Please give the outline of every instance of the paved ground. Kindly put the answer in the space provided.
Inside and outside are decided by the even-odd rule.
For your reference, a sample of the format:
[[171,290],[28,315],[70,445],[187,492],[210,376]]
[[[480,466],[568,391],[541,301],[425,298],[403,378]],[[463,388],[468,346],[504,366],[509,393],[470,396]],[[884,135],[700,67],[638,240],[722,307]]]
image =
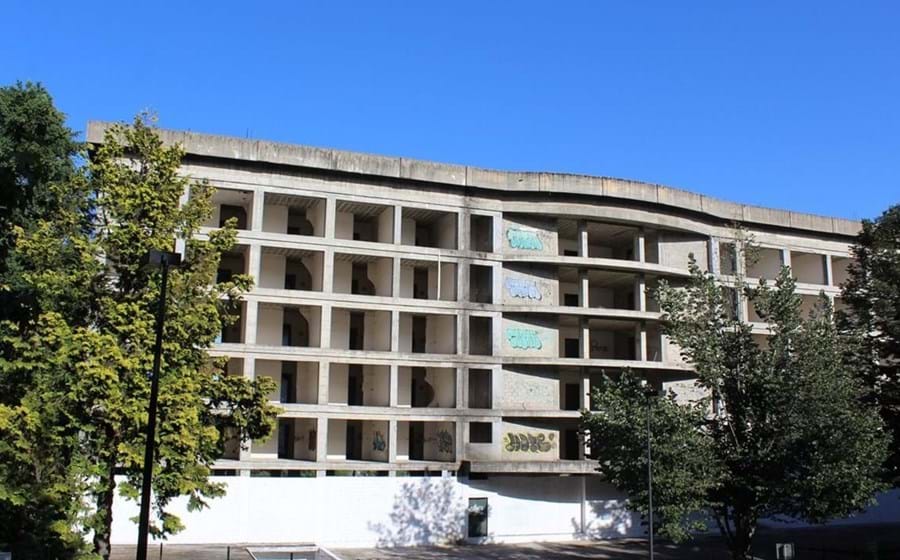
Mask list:
[[[619,540],[615,541],[576,541],[560,543],[540,543],[516,545],[480,545],[445,547],[427,547],[384,549],[361,549],[331,550],[345,560],[635,560],[647,557],[647,542],[643,540]],[[794,542],[796,560],[883,560],[900,558],[900,524],[835,528],[761,530],[755,542],[754,552],[757,557],[766,560],[775,560],[775,543]],[[679,546],[658,542],[656,550],[658,560],[727,560],[729,556],[720,538],[707,536]],[[224,545],[165,545],[161,555],[158,547],[153,547],[147,557],[152,560],[228,560],[229,549]],[[118,546],[113,549],[112,560],[130,560],[134,558],[134,546]],[[230,545],[231,560],[252,560],[244,545]]]

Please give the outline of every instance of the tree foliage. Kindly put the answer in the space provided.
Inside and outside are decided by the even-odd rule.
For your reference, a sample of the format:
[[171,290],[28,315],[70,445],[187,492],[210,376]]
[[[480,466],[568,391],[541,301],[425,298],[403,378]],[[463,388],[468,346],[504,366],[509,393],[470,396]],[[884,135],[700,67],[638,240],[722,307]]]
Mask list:
[[153,481],[153,534],[166,535],[182,529],[181,521],[166,509],[173,498],[187,496],[189,509],[204,508],[208,499],[222,495],[224,487],[209,480],[211,463],[222,455],[224,428],[246,439],[265,437],[272,430],[276,409],[267,402],[273,383],[268,379],[251,380],[225,374],[225,359],[211,357],[206,350],[225,326],[234,321],[233,304],[252,284],[252,278],[239,275],[218,283],[216,273],[221,255],[235,244],[234,224],[198,237],[199,228],[211,214],[211,186],[192,182],[178,173],[183,154],[179,146],[164,146],[145,116],[128,126],[112,127],[84,169],[59,188],[77,201],[41,218],[30,232],[16,226],[13,254],[23,265],[17,281],[34,296],[39,315],[25,324],[3,323],[2,344],[10,350],[2,366],[3,382],[18,391],[19,399],[0,408],[4,476],[0,480],[0,500],[27,502],[30,496],[16,494],[15,472],[38,479],[49,469],[62,494],[71,498],[65,517],[68,529],[93,534],[93,553],[107,559],[115,491],[131,499],[139,497],[154,337],[154,308],[159,295],[160,272],[143,265],[149,249],[171,250],[176,239],[184,240],[184,265],[170,272],[160,385],[158,438]]
[[[653,403],[653,444],[659,448],[653,466],[655,513],[660,516],[659,533],[677,540],[687,537],[700,519],[714,522],[726,539],[734,558],[746,559],[758,521],[779,516],[816,523],[851,514],[872,503],[874,494],[882,489],[879,478],[888,443],[876,411],[863,403],[865,391],[845,357],[849,343],[834,326],[831,307],[824,295],[814,313],[804,316],[789,268],[784,268],[771,287],[764,282],[751,289],[738,275],[734,288],[753,305],[771,333],[762,340],[734,309],[732,293],[691,259],[689,285],[680,289],[662,281],[656,295],[664,314],[666,332],[696,373],[698,385],[707,396],[695,403],[678,403],[672,393]],[[600,470],[629,495],[633,507],[646,515],[646,398],[633,374],[627,373],[606,382],[595,395],[600,411],[583,417],[592,448],[600,459]]]
[[853,260],[848,269],[848,279],[842,287],[842,298],[847,308],[838,313],[840,327],[845,335],[860,342],[852,350],[851,357],[861,380],[871,390],[868,400],[877,406],[892,438],[891,450],[886,465],[885,479],[894,486],[900,485],[900,204],[887,209],[876,221],[864,220],[852,250]]

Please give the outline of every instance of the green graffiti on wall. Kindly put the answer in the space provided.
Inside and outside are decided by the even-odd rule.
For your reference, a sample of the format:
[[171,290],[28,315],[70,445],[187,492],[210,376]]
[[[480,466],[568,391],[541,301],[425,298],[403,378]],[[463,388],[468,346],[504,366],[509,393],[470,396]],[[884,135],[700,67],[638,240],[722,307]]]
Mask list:
[[506,334],[507,340],[512,347],[518,349],[542,349],[542,343],[539,332],[533,329],[513,328],[506,328]]
[[517,452],[540,453],[548,452],[556,446],[555,439],[555,434],[534,433],[507,433],[504,437],[504,446],[507,452]]
[[511,228],[506,230],[506,237],[511,248],[526,250],[543,250],[544,246],[542,241],[536,232]]

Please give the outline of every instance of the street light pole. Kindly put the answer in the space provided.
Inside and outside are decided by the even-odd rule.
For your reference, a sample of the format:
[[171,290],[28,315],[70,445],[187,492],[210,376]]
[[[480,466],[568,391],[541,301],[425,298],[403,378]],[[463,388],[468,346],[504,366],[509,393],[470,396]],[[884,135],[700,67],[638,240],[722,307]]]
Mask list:
[[149,526],[150,498],[151,494],[153,465],[155,453],[155,440],[157,409],[162,348],[162,340],[166,309],[166,301],[169,267],[180,265],[180,255],[176,253],[152,250],[147,256],[148,264],[161,267],[161,284],[156,316],[154,354],[151,379],[150,395],[148,407],[148,419],[143,469],[138,538],[136,560],[147,560],[147,553]]
[[658,395],[657,391],[648,387],[644,390],[647,401],[647,420],[646,424],[647,434],[647,465],[648,487],[648,511],[649,533],[649,556],[650,560],[654,560],[654,532],[653,509],[653,494],[652,461],[651,436],[652,398]]

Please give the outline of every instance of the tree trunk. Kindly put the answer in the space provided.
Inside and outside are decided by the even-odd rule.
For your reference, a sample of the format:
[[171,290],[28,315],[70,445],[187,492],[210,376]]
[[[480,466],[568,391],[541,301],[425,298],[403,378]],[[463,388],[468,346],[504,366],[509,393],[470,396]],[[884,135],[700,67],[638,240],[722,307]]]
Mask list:
[[102,486],[97,495],[96,500],[97,508],[96,515],[97,521],[94,526],[94,533],[93,540],[94,552],[104,560],[109,560],[111,552],[111,540],[112,510],[116,484],[115,479],[115,463],[113,459],[107,466],[102,482]]
[[738,519],[735,523],[732,537],[729,541],[729,547],[732,556],[732,560],[747,560],[751,559],[750,550],[756,526],[756,522],[745,519]]

